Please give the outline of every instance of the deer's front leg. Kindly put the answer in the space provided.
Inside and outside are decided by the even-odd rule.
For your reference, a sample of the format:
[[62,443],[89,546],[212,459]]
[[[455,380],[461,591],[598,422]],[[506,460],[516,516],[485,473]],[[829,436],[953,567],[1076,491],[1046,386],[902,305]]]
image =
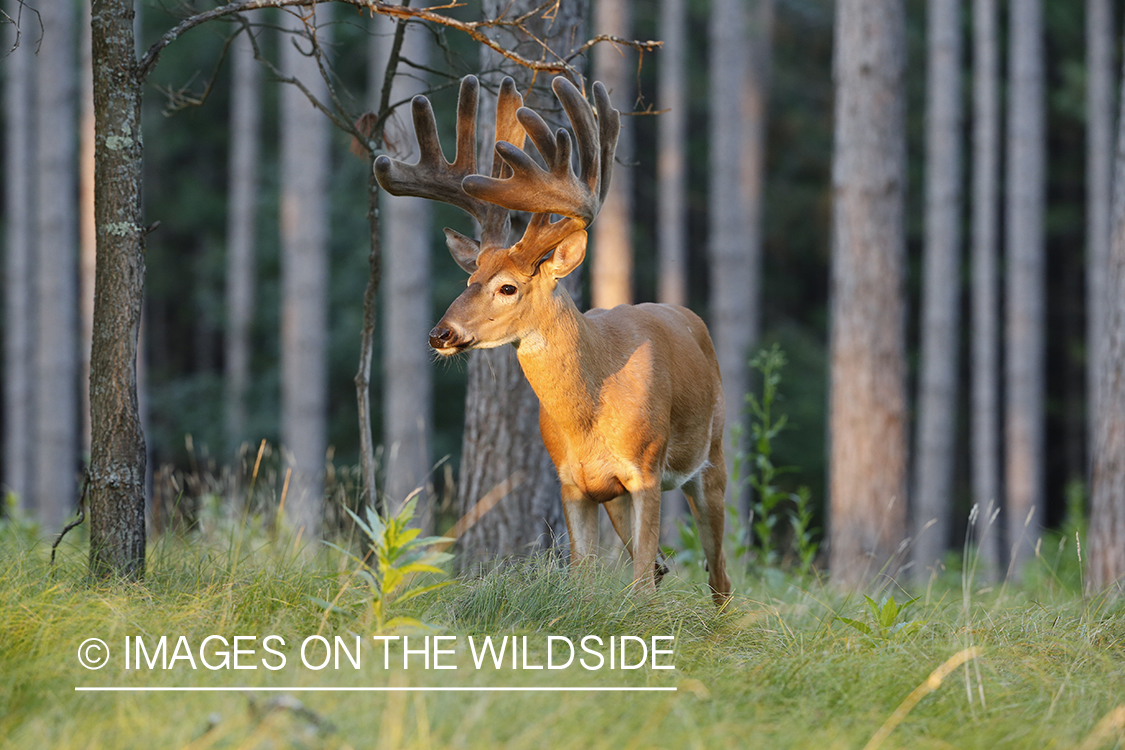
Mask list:
[[596,557],[599,538],[598,525],[598,506],[574,485],[563,484],[561,492],[564,516],[570,540],[571,565],[575,565],[587,559]]

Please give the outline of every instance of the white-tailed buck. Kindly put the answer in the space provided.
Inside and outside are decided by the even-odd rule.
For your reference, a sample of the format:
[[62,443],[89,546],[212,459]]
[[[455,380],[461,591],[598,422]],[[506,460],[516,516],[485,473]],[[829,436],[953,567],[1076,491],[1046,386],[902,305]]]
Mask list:
[[[470,275],[467,287],[429,334],[430,345],[441,355],[514,343],[523,372],[540,400],[540,432],[559,475],[573,564],[595,553],[598,539],[597,507],[602,503],[634,562],[634,577],[642,587],[653,589],[664,571],[657,561],[661,492],[683,486],[697,523],[715,600],[721,603],[731,592],[721,548],[725,516],[724,399],[713,345],[703,320],[685,308],[661,304],[624,305],[580,313],[559,280],[574,271],[584,258],[589,227],[608,193],[620,118],[601,83],[592,85],[596,112],[573,84],[559,76],[552,87],[571,121],[577,146],[578,175],[571,166],[572,138],[564,128],[554,132],[537,113],[525,107],[512,79],[503,80],[497,102],[495,153],[491,177],[476,173],[477,78],[469,76],[462,81],[458,106],[455,160],[448,163],[442,152],[430,103],[422,95],[412,100],[413,116],[420,152],[418,164],[408,165],[381,155],[374,164],[379,183],[391,194],[426,197],[460,207],[480,222],[480,242],[446,228],[447,243],[456,262]],[[510,209],[532,213],[525,235],[509,246]],[[542,168],[523,149],[526,133],[547,166]]]

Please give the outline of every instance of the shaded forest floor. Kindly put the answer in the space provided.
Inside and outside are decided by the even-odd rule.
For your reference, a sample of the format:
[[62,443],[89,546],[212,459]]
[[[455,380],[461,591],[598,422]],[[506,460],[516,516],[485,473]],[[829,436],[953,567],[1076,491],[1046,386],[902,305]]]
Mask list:
[[[818,581],[773,572],[737,575],[738,596],[720,613],[703,592],[704,572],[693,566],[678,566],[654,599],[629,594],[621,571],[599,570],[580,580],[552,557],[517,563],[416,598],[400,608],[448,637],[427,670],[419,653],[402,670],[402,650],[371,639],[369,607],[356,600],[327,615],[325,606],[351,581],[355,563],[328,548],[315,556],[295,554],[291,544],[256,534],[229,533],[220,543],[164,537],[152,544],[145,584],[92,586],[85,581],[85,541],[64,544],[54,575],[47,570],[47,545],[14,528],[0,526],[0,748],[710,748],[714,747],[823,748],[1120,748],[1125,746],[1125,602],[1083,597],[1072,579],[1044,559],[1019,587],[938,578],[906,609],[872,611],[864,596],[838,594]],[[652,636],[674,636],[674,653],[636,670],[609,669],[610,648],[587,642],[605,660],[599,670],[584,669],[598,659],[579,647],[585,635],[628,638],[626,662],[639,662],[639,642],[653,645]],[[360,669],[346,659],[318,670],[301,664],[300,643],[315,635],[363,643]],[[528,652],[496,669],[490,658],[477,669],[468,639],[486,636],[527,636]],[[166,657],[179,656],[168,669],[124,664],[125,637],[141,638],[151,659],[161,635],[168,635]],[[268,687],[459,687],[462,692],[263,692]],[[677,687],[674,692],[487,692],[484,687]],[[547,663],[547,635],[567,637],[578,653],[565,670],[531,669]],[[260,688],[227,692],[76,692],[75,686]],[[87,671],[76,658],[87,638],[103,639],[111,653],[107,668]],[[256,669],[206,668],[222,662],[223,642],[199,646],[208,635],[223,635],[232,661],[235,636],[244,636],[239,664]],[[327,654],[320,641],[310,645],[306,658],[315,667]],[[193,653],[196,669],[177,647],[181,635]],[[565,661],[565,643],[556,638],[553,662]],[[898,606],[910,597],[898,588],[876,595],[894,594]],[[411,649],[424,643],[420,633],[411,636]]]

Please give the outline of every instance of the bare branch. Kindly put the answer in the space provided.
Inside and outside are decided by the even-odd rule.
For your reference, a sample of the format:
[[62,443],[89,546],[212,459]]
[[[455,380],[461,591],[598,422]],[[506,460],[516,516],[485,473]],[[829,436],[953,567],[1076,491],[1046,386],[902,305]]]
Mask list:
[[23,10],[27,8],[30,12],[34,13],[39,25],[40,32],[36,51],[37,55],[42,44],[44,32],[44,27],[41,16],[38,10],[31,6],[27,6],[24,0],[17,0],[18,8],[15,20],[6,12],[0,9],[0,13],[7,22],[13,24],[15,28],[16,35],[12,45],[4,55],[6,57],[14,52],[20,45],[22,34],[22,27],[21,23]]
[[[428,8],[415,8],[373,0],[238,0],[188,17],[164,34],[142,57],[138,66],[138,76],[142,81],[148,76],[163,50],[185,32],[208,21],[253,10],[269,8],[287,8],[313,5],[332,1],[341,2],[372,13],[404,20],[422,21],[458,30],[507,59],[536,72],[553,73],[572,73],[573,69],[569,61],[599,42],[610,42],[644,51],[659,48],[660,42],[630,41],[608,35],[601,35],[584,43],[577,51],[564,59],[549,49],[546,44],[528,31],[525,25],[527,19],[542,11],[557,7],[557,0],[550,0],[533,12],[514,18],[501,17],[472,22],[461,21],[436,12],[462,6],[454,3]],[[555,61],[529,59],[505,48],[483,32],[491,28],[515,28],[542,45],[546,57],[553,57]]]

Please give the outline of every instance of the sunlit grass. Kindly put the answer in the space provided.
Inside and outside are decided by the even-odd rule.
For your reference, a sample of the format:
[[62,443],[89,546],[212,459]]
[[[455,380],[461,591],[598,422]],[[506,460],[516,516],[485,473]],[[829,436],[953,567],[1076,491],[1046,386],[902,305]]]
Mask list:
[[[1059,557],[1042,554],[1022,586],[990,586],[970,580],[964,596],[958,571],[947,571],[921,591],[885,593],[923,596],[899,617],[920,624],[901,638],[872,639],[836,618],[868,618],[863,592],[847,597],[818,580],[768,576],[735,580],[740,593],[722,613],[711,605],[701,569],[681,565],[652,599],[631,593],[625,572],[599,567],[572,573],[556,555],[513,563],[410,601],[401,612],[437,625],[437,633],[458,636],[457,670],[402,669],[397,659],[384,671],[381,649],[366,641],[363,668],[305,670],[291,654],[306,635],[368,636],[362,607],[326,615],[321,604],[355,582],[352,562],[332,549],[312,549],[290,538],[227,528],[209,538],[164,536],[152,545],[144,584],[92,585],[85,578],[85,544],[80,536],[63,545],[56,572],[48,572],[46,546],[23,534],[0,532],[0,747],[105,748],[261,748],[272,747],[437,748],[862,747],[874,738],[887,748],[1124,747],[1125,605],[1102,597],[1082,597]],[[86,671],[77,662],[76,649],[89,636],[119,647],[126,635],[186,637],[196,644],[208,635],[272,635],[286,638],[291,663],[283,670],[146,669],[125,673],[118,660],[102,671]],[[675,670],[539,670],[474,668],[464,641],[470,636],[528,636],[531,664],[543,664],[545,636],[675,635]],[[679,691],[666,693],[367,693],[75,693],[75,685],[145,686],[669,686]],[[980,651],[927,692],[916,690],[946,661],[969,648]],[[882,741],[877,734],[893,715],[899,717]]]

